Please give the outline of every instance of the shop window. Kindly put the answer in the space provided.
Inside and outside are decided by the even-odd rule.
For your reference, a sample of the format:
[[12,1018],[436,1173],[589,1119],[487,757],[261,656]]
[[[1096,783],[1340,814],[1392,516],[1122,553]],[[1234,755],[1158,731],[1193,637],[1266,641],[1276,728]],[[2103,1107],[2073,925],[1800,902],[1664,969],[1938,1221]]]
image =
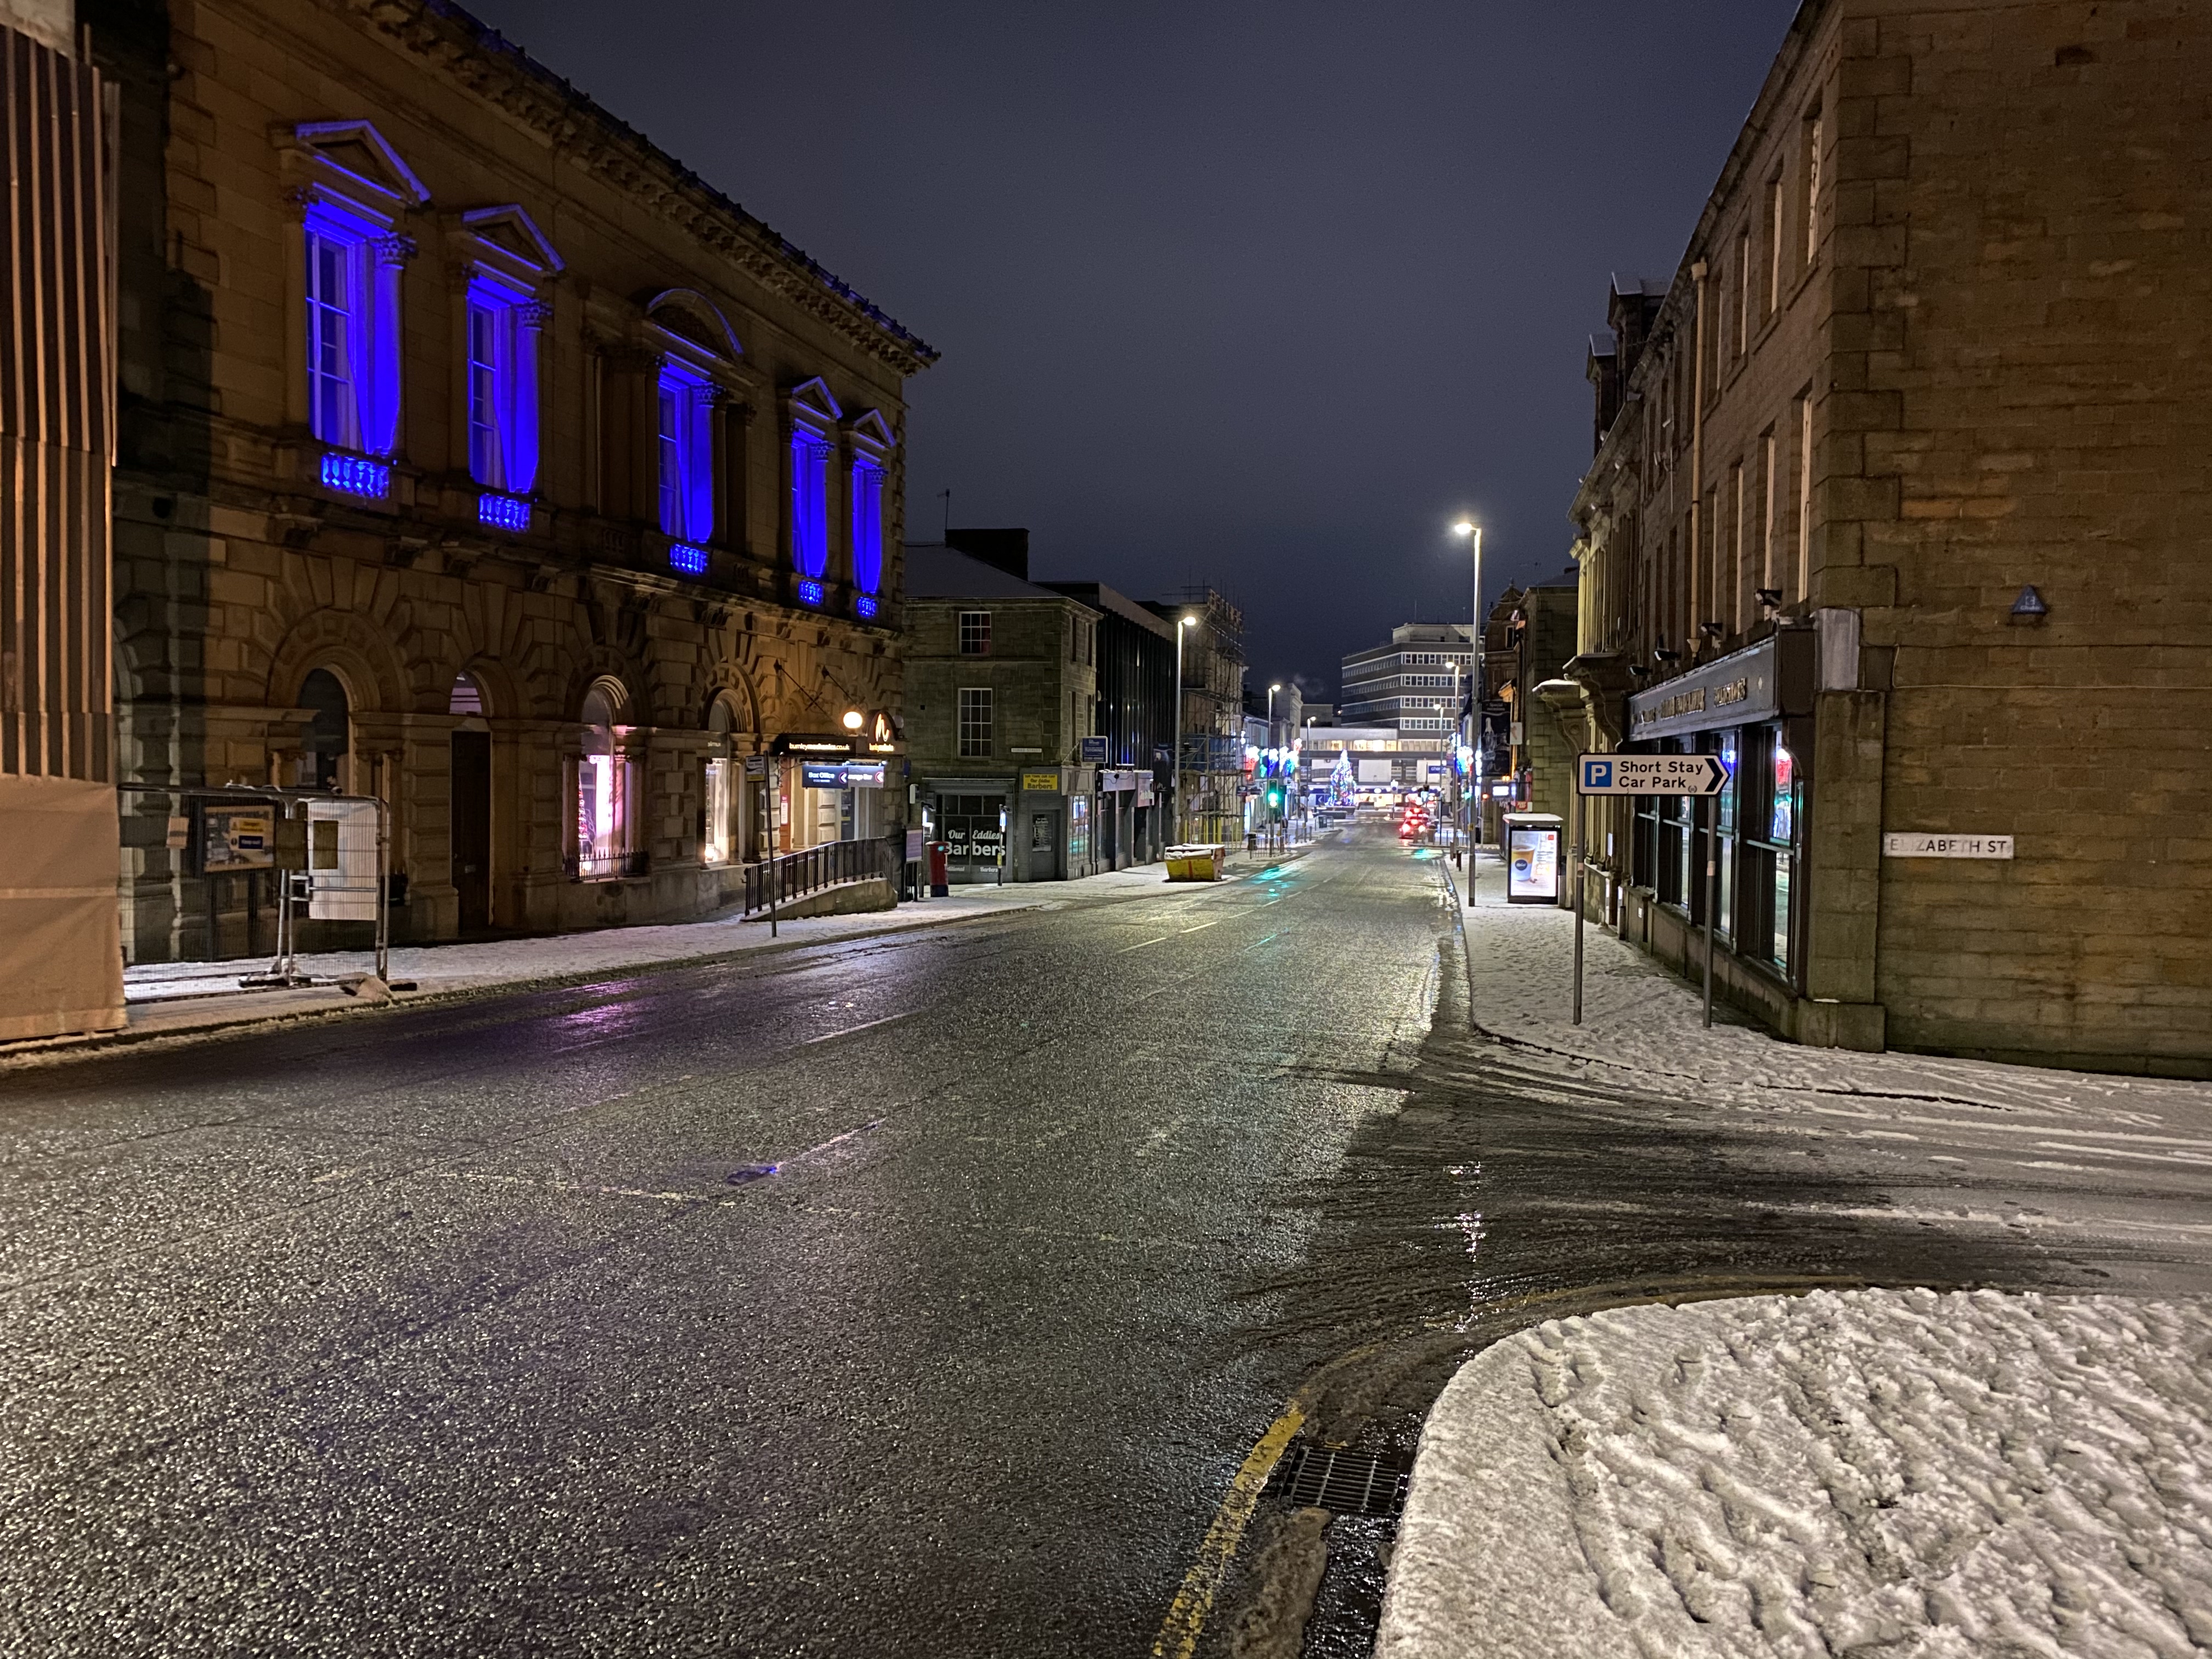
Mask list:
[[987,688],[959,688],[957,694],[957,753],[963,757],[988,757],[992,754],[994,703],[993,690]]
[[575,830],[579,875],[585,879],[604,879],[627,873],[629,795],[628,769],[618,742],[623,706],[620,687],[602,680],[587,693],[580,711],[583,737],[577,775]]
[[1740,916],[1736,947],[1740,954],[1787,973],[1792,965],[1790,942],[1794,914],[1794,879],[1802,823],[1802,777],[1795,756],[1784,744],[1778,726],[1764,726],[1746,731],[1742,767],[1739,769],[1741,851]]
[[1735,908],[1739,832],[1738,770],[1741,738],[1736,731],[1720,732],[1714,749],[1730,776],[1715,805],[1719,858],[1717,876],[1716,931],[1733,940],[1737,937]]

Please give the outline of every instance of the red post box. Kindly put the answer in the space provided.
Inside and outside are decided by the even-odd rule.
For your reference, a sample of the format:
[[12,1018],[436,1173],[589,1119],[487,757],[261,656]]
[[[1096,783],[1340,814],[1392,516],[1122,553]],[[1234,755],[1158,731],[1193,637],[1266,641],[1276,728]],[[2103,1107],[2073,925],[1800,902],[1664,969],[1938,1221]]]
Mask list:
[[928,874],[932,896],[941,897],[949,896],[949,844],[943,842],[932,842],[927,847]]

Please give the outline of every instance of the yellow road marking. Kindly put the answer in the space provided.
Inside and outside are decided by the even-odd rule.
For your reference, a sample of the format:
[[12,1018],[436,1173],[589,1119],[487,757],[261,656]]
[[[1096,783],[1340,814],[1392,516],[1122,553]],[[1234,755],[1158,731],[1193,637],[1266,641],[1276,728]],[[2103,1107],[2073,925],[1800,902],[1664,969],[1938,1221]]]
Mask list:
[[1152,1648],[1153,1659],[1192,1659],[1200,1633],[1261,1493],[1279,1457],[1306,1420],[1304,1407],[1293,1402],[1276,1419],[1244,1460],[1219,1506]]

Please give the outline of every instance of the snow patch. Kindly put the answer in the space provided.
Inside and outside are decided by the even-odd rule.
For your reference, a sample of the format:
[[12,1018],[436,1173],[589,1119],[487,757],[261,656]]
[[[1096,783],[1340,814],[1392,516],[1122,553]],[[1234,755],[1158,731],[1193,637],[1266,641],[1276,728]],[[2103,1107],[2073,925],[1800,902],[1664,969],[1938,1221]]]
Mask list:
[[1831,1655],[1940,1659],[1990,1654],[2166,1659],[2212,1646],[2212,1302],[1870,1291],[1632,1308],[1548,1323],[1498,1343],[1464,1366],[1437,1402],[1424,1435],[1376,1650],[1377,1659],[1627,1655],[1652,1659],[1825,1659]]

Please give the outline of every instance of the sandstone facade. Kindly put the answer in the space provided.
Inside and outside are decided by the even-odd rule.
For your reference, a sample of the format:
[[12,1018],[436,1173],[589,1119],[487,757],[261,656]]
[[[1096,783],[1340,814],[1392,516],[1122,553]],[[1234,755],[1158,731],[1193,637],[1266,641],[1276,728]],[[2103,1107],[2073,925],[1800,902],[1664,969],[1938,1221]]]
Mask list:
[[[1669,284],[1615,282],[1613,340],[1594,354],[1602,441],[1574,507],[1583,574],[1576,742],[1715,747],[1735,726],[1720,697],[1779,677],[1759,722],[1794,768],[1795,811],[1780,842],[1771,800],[1722,849],[1723,994],[1804,1039],[2199,1075],[2212,1063],[2212,562],[2204,547],[2211,398],[2197,363],[2212,344],[2211,15],[2182,0],[1809,0],[1801,11]],[[1593,902],[1668,957],[1686,957],[1703,894],[1667,891],[1668,848],[1680,842],[1701,874],[1702,833],[1639,829],[1622,805],[1592,813]],[[1780,951],[1758,916],[1743,862],[1754,830],[1794,866]],[[1891,856],[1885,835],[2011,836],[2009,860]]]

